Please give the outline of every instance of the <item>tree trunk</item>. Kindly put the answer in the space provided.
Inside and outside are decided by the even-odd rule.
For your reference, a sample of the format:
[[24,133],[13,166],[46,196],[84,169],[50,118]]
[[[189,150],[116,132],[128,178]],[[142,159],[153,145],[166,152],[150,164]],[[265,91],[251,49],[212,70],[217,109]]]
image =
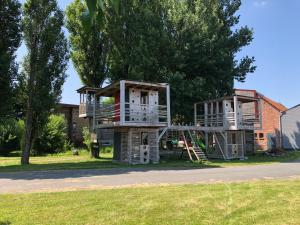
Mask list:
[[25,131],[25,145],[23,149],[21,160],[21,164],[23,165],[25,164],[29,164],[30,151],[31,149],[33,137],[33,114],[34,110],[33,105],[33,101],[35,86],[34,88],[35,75],[36,57],[36,50],[35,46],[37,46],[36,44],[36,40],[35,38],[33,42],[34,44],[31,50],[30,59],[30,65],[29,63],[30,68],[28,84],[28,99],[26,112]]
[[22,165],[27,164],[29,164],[30,148],[31,150],[32,140],[32,128],[33,122],[32,109],[28,109],[32,107],[28,107],[27,112],[26,118],[25,133],[25,146],[22,153],[21,163]]

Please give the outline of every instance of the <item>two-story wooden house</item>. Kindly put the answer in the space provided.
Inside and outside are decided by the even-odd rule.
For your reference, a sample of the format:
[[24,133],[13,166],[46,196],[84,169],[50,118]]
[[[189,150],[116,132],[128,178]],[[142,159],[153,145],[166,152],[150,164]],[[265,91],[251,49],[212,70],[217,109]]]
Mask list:
[[[259,129],[261,124],[260,109],[246,113],[245,109],[255,102],[258,106],[259,99],[252,97],[242,96],[236,95],[203,102],[195,104],[194,117],[194,123],[187,126],[171,124],[170,101],[170,89],[168,84],[156,83],[150,83],[123,80],[100,89],[96,89],[85,87],[78,90],[80,94],[80,117],[89,117],[91,122],[92,132],[96,134],[95,139],[102,145],[106,143],[109,138],[112,140],[114,151],[114,158],[116,161],[125,162],[132,164],[143,163],[159,163],[160,154],[159,144],[162,139],[167,136],[169,132],[176,132],[178,135],[178,140],[173,142],[183,142],[181,148],[187,150],[190,160],[205,160],[209,157],[213,158],[234,159],[236,158],[243,159],[246,152],[253,152],[254,144],[254,139],[253,134],[255,129]],[[115,100],[113,103],[106,103],[109,97]],[[203,136],[205,149],[199,142]]]
[[[132,81],[122,80],[99,90],[88,90],[87,88],[79,90],[81,97],[81,116],[92,115],[92,127],[97,136],[99,143],[103,143],[99,138],[106,133],[112,131],[113,135],[114,156],[114,160],[125,162],[132,164],[141,163],[159,163],[159,142],[158,144],[159,128],[170,126],[170,93],[168,84],[138,82]],[[114,104],[105,104],[105,99],[113,96]]]
[[259,99],[245,96],[233,95],[234,96],[225,97],[213,100],[211,100],[195,104],[194,108],[195,124],[199,129],[205,133],[206,153],[208,157],[213,158],[234,159],[243,159],[246,153],[253,153],[254,147],[254,130],[261,128],[261,119],[259,107],[253,111],[246,110],[250,105],[254,103],[258,106],[260,106]]

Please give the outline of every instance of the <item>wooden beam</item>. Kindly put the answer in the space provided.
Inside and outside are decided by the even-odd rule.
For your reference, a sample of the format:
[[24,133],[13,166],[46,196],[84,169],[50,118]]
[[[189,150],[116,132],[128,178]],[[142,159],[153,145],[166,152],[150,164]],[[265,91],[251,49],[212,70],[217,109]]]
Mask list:
[[234,100],[233,98],[234,104],[234,117],[235,127],[237,130],[238,126],[238,114],[237,116],[238,106],[237,108],[238,101],[237,96],[234,96]]
[[126,81],[122,80],[120,82],[120,125],[124,125],[125,121],[125,82]]
[[167,83],[166,87],[166,91],[167,105],[167,122],[168,126],[171,126],[171,116],[170,101],[170,87]]

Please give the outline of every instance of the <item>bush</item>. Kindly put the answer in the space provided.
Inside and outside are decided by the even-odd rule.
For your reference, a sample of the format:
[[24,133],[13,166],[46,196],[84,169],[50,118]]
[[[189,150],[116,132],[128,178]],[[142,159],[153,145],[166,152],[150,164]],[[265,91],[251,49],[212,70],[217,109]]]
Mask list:
[[5,123],[0,124],[0,154],[6,156],[12,151],[20,149],[24,140],[24,121],[22,120],[16,121],[18,120],[13,119],[9,119],[4,122]]
[[92,140],[91,135],[88,128],[87,127],[83,127],[83,142],[88,151],[90,151],[91,153],[92,149],[92,142],[93,144]]
[[64,116],[60,115],[50,115],[47,123],[38,136],[35,140],[34,143],[33,147],[33,151],[35,154],[50,153],[57,153],[65,151],[68,148],[66,140],[67,136],[66,133],[66,129],[67,125]]

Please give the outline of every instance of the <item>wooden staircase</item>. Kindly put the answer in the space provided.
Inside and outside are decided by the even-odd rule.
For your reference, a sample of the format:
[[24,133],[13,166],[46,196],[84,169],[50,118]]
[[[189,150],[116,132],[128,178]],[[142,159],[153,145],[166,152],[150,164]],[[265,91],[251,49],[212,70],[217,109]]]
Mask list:
[[196,143],[194,139],[193,135],[192,135],[190,130],[187,130],[189,137],[190,137],[192,146],[188,146],[187,140],[185,134],[185,133],[186,132],[182,131],[183,142],[184,141],[186,149],[187,149],[188,154],[191,161],[194,161],[195,158],[198,161],[207,161],[207,156],[205,154]]

